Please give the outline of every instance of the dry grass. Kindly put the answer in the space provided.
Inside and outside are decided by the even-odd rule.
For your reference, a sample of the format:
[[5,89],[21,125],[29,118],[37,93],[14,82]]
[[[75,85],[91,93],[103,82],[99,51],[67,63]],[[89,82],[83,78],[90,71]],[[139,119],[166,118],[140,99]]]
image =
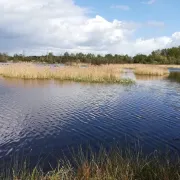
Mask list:
[[153,64],[155,65],[151,64],[121,64],[117,65],[114,66],[120,66],[118,67],[125,69],[123,68],[132,69],[140,68],[149,67],[164,68],[168,68],[166,69],[171,68],[180,68],[180,65],[157,65]]
[[157,66],[165,68],[180,68],[180,65],[157,65]]
[[164,76],[169,74],[168,68],[173,67],[173,68],[177,68],[180,67],[180,66],[176,65],[177,66],[171,65],[159,65],[143,64],[121,64],[123,65],[118,65],[120,69],[133,69],[135,74],[137,75],[141,75],[158,76]]
[[133,81],[129,80],[121,79],[120,74],[123,70],[124,69],[133,69],[135,74],[138,75],[161,76],[169,75],[168,68],[172,67],[173,68],[180,68],[180,66],[176,65],[159,65],[137,64],[114,64],[97,66],[89,65],[86,67],[81,67],[81,64],[76,66],[55,67],[47,66],[41,66],[30,63],[16,63],[18,64],[1,65],[0,68],[0,75],[11,78],[32,79],[57,79],[63,81],[67,80],[69,81],[82,82],[86,82],[109,83],[129,83]]
[[75,67],[69,67],[61,68],[61,70],[58,69],[60,68],[55,68],[53,73],[52,74],[52,75],[54,79],[65,80],[75,81],[88,82],[118,82],[121,80],[120,77],[120,68],[119,71],[110,66],[104,65],[105,66],[101,66],[95,67],[97,66],[91,66],[87,68]]
[[4,66],[0,66],[0,75],[4,76],[2,77],[7,77],[27,79],[50,79],[51,75],[50,67],[39,67],[30,63],[20,63],[16,64],[12,64]]
[[123,79],[120,78],[121,67],[115,65],[111,65],[91,66],[85,68],[72,66],[58,67],[43,66],[39,66],[29,63],[19,63],[17,64],[12,64],[4,66],[0,66],[0,74],[4,77],[14,78],[31,79],[57,79],[62,81],[69,80],[67,81],[86,82],[109,83],[128,83],[132,82],[131,80]]
[[138,67],[144,67],[146,65],[142,64],[121,64],[120,67],[124,69],[134,69]]
[[144,67],[139,67],[135,68],[134,73],[138,75],[143,75],[158,76],[164,76],[169,74],[169,73],[168,69],[159,67],[151,66],[146,66]]

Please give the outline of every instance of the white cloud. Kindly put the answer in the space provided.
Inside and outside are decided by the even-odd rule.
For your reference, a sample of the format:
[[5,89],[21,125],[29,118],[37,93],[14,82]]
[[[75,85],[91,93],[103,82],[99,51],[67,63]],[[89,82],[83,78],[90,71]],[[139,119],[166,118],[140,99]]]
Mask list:
[[157,1],[155,0],[150,0],[146,2],[143,1],[142,3],[145,4],[150,5],[155,3]]
[[172,36],[147,39],[134,39],[134,33],[139,25],[133,22],[126,22],[117,20],[109,21],[98,15],[92,18],[87,15],[88,10],[75,5],[73,0],[7,0],[0,0],[0,51],[3,51],[11,53],[22,52],[24,49],[26,54],[38,54],[45,53],[48,51],[52,51],[56,53],[62,53],[66,51],[73,52],[111,53],[128,54],[133,55],[137,53],[149,53],[153,50],[172,46],[180,43],[180,32],[176,32]]
[[161,21],[151,20],[152,21],[148,21],[147,24],[148,26],[157,27],[164,27],[165,25],[165,23]]
[[172,38],[180,40],[180,32],[175,32],[172,36]]
[[126,5],[112,5],[111,8],[116,9],[118,9],[126,11],[130,10],[130,7]]

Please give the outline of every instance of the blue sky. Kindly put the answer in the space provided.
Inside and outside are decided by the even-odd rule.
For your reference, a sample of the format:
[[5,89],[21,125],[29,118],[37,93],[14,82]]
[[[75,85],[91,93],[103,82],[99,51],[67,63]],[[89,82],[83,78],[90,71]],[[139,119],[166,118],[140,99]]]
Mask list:
[[180,4],[180,0],[0,0],[0,52],[15,53],[36,54],[45,54],[50,51],[56,54],[63,53],[67,51],[71,53],[80,52],[87,53],[104,54],[108,53],[117,54],[125,54],[134,55],[140,53],[149,54],[154,50],[172,47],[180,45],[180,27],[179,18],[180,14],[179,10]]
[[[149,38],[150,37],[156,37],[166,35],[168,36],[175,32],[175,31],[180,30],[180,25],[179,21],[180,13],[179,9],[180,5],[180,1],[178,0],[156,0],[151,2],[147,0],[93,0],[75,0],[75,3],[80,6],[88,8],[93,11],[88,15],[92,17],[96,14],[97,14],[105,18],[110,21],[114,20],[112,19],[117,19],[121,21],[132,21],[136,23],[146,23],[149,21],[155,21],[164,23],[164,26],[157,27],[153,27],[149,26],[141,28],[136,32],[136,36],[139,37]],[[129,7],[129,10],[124,10],[120,8],[112,8],[112,6],[125,6]]]

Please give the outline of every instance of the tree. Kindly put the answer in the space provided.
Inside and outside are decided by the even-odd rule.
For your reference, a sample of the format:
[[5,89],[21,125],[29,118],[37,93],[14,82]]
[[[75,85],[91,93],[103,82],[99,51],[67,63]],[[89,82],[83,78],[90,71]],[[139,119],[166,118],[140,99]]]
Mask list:
[[5,53],[0,53],[0,62],[7,62],[8,60],[8,55]]
[[133,62],[136,63],[140,63],[144,64],[147,63],[147,56],[142,54],[139,54],[133,57]]

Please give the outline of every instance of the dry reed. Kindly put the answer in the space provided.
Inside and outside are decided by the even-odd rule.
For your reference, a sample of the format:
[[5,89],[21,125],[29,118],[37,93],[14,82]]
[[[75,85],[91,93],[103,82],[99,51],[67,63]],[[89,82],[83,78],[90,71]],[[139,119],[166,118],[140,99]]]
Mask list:
[[12,64],[4,66],[0,66],[0,74],[4,77],[14,78],[31,79],[57,79],[62,81],[69,80],[67,81],[86,82],[109,83],[128,83],[132,82],[131,80],[123,79],[120,78],[120,75],[121,69],[119,66],[111,65],[93,66],[85,67],[86,68],[80,67],[69,66],[61,67],[41,66],[33,65],[35,64],[25,63],[19,63],[17,64]]
[[143,75],[158,76],[164,76],[169,74],[169,73],[168,69],[154,66],[146,66],[142,67],[139,67],[135,68],[134,73],[138,75]]
[[140,68],[149,67],[164,68],[168,69],[169,68],[180,68],[180,65],[157,65],[153,64],[155,65],[151,64],[122,64],[118,65],[119,67],[125,69],[123,68],[127,69],[125,68],[129,69],[133,69]]
[[180,65],[157,65],[157,66],[165,68],[180,68]]

